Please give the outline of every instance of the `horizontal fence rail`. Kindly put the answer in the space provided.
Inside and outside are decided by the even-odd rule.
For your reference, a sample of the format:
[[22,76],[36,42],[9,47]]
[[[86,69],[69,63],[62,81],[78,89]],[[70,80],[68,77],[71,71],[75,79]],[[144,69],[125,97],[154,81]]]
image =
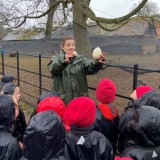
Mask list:
[[[22,88],[21,89],[21,91],[24,96],[22,97],[28,96],[29,98],[30,96],[29,100],[22,98],[22,102],[23,101],[31,106],[35,106],[35,103],[32,103],[32,100],[30,100],[31,97],[32,98],[36,100],[38,99],[39,95],[41,95],[43,91],[47,91],[51,90],[51,88],[47,89],[45,85],[43,88],[42,83],[46,80],[43,80],[44,78],[53,80],[52,79],[52,77],[43,73],[42,68],[42,60],[45,58],[51,58],[47,56],[42,56],[40,53],[39,56],[38,56],[19,53],[17,52],[15,56],[16,56],[16,62],[15,66],[8,64],[5,63],[5,56],[3,56],[7,53],[1,53],[1,64],[2,74],[13,74],[11,73],[6,73],[5,71],[6,67],[8,67],[14,69],[17,79],[18,85],[21,87],[22,83],[26,87],[28,84],[29,88],[34,88],[34,90],[38,89],[38,92],[36,96],[29,92],[31,91],[27,90],[26,90]],[[155,70],[143,69],[138,67],[138,64],[134,64],[132,67],[130,66],[116,65],[108,64],[104,64],[104,68],[109,67],[117,67],[124,70],[124,71],[129,72],[132,74],[133,74],[133,90],[137,87],[138,74],[144,73],[155,72],[160,72],[160,70]],[[28,63],[28,69],[21,68],[20,63],[20,56],[28,56],[37,58],[38,67],[37,65],[38,70],[37,72],[29,70],[29,67],[30,63]],[[36,77],[37,76],[36,84],[29,82],[26,80],[22,79],[21,73],[24,72],[28,74],[28,77],[30,73],[31,74]],[[126,99],[131,100],[131,98],[123,95],[117,94],[115,96]],[[87,87],[91,90],[95,91],[96,89],[92,87]],[[48,84],[48,82],[45,83]]]

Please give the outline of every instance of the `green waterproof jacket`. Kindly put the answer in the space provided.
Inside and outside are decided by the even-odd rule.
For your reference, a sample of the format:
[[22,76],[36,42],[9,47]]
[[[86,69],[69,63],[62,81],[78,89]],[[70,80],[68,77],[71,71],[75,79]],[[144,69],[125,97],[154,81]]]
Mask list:
[[97,60],[91,60],[81,55],[77,55],[77,56],[71,58],[70,62],[65,62],[65,53],[63,52],[59,52],[61,53],[54,56],[53,56],[47,66],[50,72],[53,79],[53,86],[52,90],[57,91],[59,94],[61,98],[65,103],[66,104],[68,104],[69,101],[76,97],[81,96],[88,96],[88,88],[87,79],[86,75],[93,74],[95,73],[102,68],[103,64],[98,62]]

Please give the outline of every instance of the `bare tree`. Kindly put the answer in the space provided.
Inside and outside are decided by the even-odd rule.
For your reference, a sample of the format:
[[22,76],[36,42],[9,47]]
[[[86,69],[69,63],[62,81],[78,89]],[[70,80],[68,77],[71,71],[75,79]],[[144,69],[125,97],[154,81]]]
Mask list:
[[[139,12],[138,11],[136,15],[145,17],[147,16],[150,17],[148,16],[153,16],[159,14],[159,12],[160,14],[159,9],[156,3],[152,1],[148,1],[140,11]],[[135,3],[133,8],[138,5],[136,4]]]
[[[51,35],[52,31],[57,29],[58,27],[62,27],[63,25],[68,23],[69,22],[68,19],[69,14],[71,9],[66,10],[65,7],[66,9],[66,3],[56,3],[58,4],[54,5],[55,0],[49,0],[49,9],[52,8],[50,12],[46,15],[48,15],[46,26],[46,29],[45,36],[47,36]],[[55,7],[52,7],[53,6]]]
[[[159,17],[157,20],[157,17],[160,13],[159,9],[160,10],[155,2],[151,1],[148,1],[141,10],[138,11],[136,15],[141,18],[145,21],[146,21],[152,25],[154,25],[154,27],[159,27],[153,22],[155,21],[159,22]],[[134,8],[137,4],[134,4],[133,7]]]
[[[53,17],[55,12],[58,7],[59,4],[55,5],[53,9],[48,13],[48,17],[46,25],[46,29],[45,36],[47,36],[51,34],[52,33],[53,21]],[[51,8],[54,2],[54,0],[49,0],[49,10]]]
[[[89,19],[95,22],[101,27],[104,29],[108,30],[104,24],[119,24],[120,27],[124,24],[134,15],[146,4],[148,0],[142,0],[139,5],[138,5],[129,13],[128,14],[121,17],[111,19],[99,17],[98,18],[89,6],[91,0],[38,0],[33,0],[28,2],[27,0],[23,0],[26,4],[26,8],[24,12],[20,11],[18,7],[19,3],[20,5],[20,0],[15,0],[14,3],[10,4],[10,9],[12,5],[12,9],[10,11],[7,15],[0,13],[4,20],[3,24],[8,25],[13,25],[13,23],[15,27],[19,27],[25,24],[27,20],[34,19],[38,20],[44,17],[47,19],[47,15],[48,15],[48,22],[45,24],[47,24],[46,28],[48,28],[48,32],[46,32],[46,35],[50,34],[52,29],[51,30],[51,26],[53,26],[52,20],[49,20],[50,19],[52,19],[52,15],[55,15],[55,11],[59,8],[57,7],[62,7],[63,12],[67,6],[70,5],[73,12],[73,21],[72,19],[73,24],[74,36],[76,40],[77,46],[77,51],[89,57],[91,57],[91,47],[87,31],[87,19]],[[4,8],[0,11],[4,11],[4,13],[8,13],[5,11],[9,10],[9,4],[5,9],[5,5],[1,2]],[[66,19],[66,16],[62,16],[63,20]]]
[[147,1],[148,0],[141,0],[143,1],[128,14],[124,16],[118,18],[110,19],[99,17],[97,17],[93,11],[89,8],[90,0],[82,0],[76,1],[76,0],[72,2],[73,4],[73,18],[74,32],[74,36],[76,40],[77,44],[77,51],[80,52],[88,57],[91,57],[91,52],[92,52],[90,43],[89,38],[87,32],[87,26],[86,21],[88,18],[95,22],[101,27],[102,27],[107,30],[109,28],[106,28],[103,24],[107,23],[108,24],[118,24],[123,22],[124,23],[134,15],[144,6]]

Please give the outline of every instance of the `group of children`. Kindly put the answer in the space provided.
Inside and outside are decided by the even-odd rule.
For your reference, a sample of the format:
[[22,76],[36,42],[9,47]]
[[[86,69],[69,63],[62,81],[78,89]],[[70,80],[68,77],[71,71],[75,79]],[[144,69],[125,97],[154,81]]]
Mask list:
[[138,86],[131,96],[133,103],[126,107],[124,113],[118,115],[118,110],[113,104],[116,92],[116,86],[110,79],[106,78],[99,81],[97,85],[95,94],[98,101],[98,105],[90,97],[83,96],[75,98],[66,105],[64,103],[57,92],[45,92],[41,95],[27,125],[26,123],[24,114],[19,105],[20,94],[20,90],[14,81],[10,82],[4,82],[4,75],[1,80],[2,85],[0,97],[0,159],[11,160],[122,160],[152,160],[150,159],[158,160],[160,156],[160,133],[159,129],[160,125],[160,97],[159,93],[149,86]]
[[16,79],[11,75],[5,75],[1,77],[0,86],[0,159],[13,160],[11,159],[15,160],[19,159],[22,155],[23,141],[23,135],[27,125],[24,114],[19,105],[20,97],[20,89],[16,83]]

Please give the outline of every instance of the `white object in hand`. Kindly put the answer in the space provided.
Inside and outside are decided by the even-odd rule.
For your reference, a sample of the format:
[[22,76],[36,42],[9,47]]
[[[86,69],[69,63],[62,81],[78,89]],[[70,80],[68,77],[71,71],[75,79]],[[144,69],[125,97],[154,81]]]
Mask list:
[[93,50],[93,58],[95,59],[99,59],[102,53],[102,52],[101,48],[97,47]]

